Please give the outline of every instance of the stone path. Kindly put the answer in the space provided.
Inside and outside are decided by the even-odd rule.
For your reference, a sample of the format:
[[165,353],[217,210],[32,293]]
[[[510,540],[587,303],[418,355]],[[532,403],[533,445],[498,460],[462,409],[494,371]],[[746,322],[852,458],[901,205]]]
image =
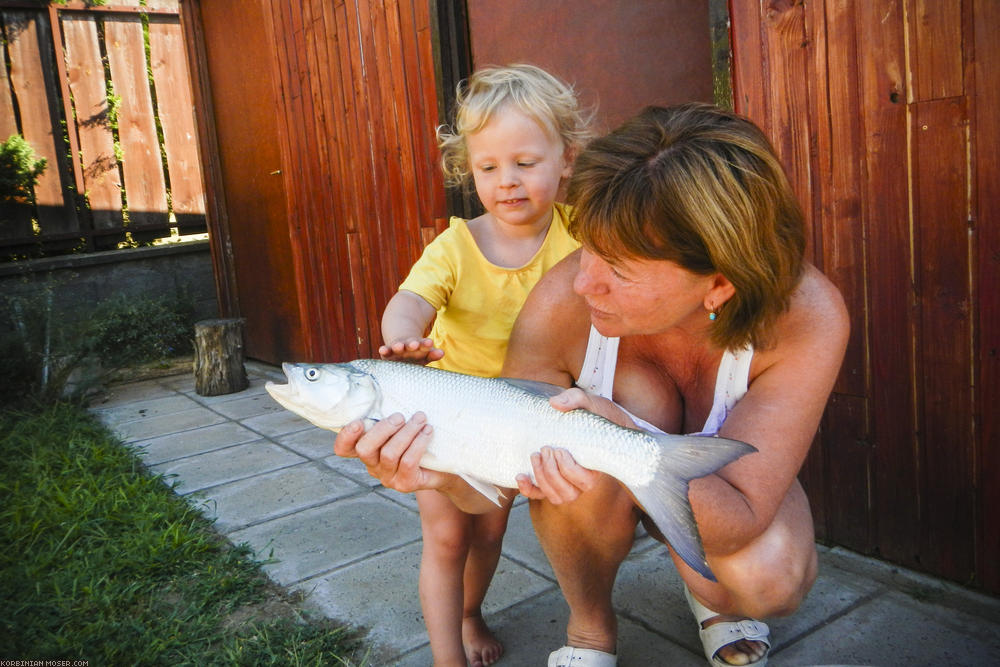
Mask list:
[[[176,484],[176,491],[200,508],[232,543],[248,543],[266,564],[267,576],[288,589],[303,592],[310,609],[366,629],[372,665],[424,666],[431,662],[416,590],[421,543],[415,499],[381,487],[358,462],[332,456],[332,436],[279,407],[263,390],[264,380],[284,377],[275,367],[249,362],[250,388],[240,393],[215,397],[198,397],[190,374],[119,385],[91,409],[125,441],[141,448],[144,463]],[[769,665],[1000,665],[1000,600],[838,549],[820,548],[820,577],[798,614],[770,621],[774,645]],[[536,539],[522,497],[513,509],[502,557],[485,609],[488,621],[508,648],[501,665],[544,665],[547,654],[562,644],[568,611]],[[705,666],[695,625],[664,547],[640,535],[619,576],[614,595],[620,623],[620,665]]]

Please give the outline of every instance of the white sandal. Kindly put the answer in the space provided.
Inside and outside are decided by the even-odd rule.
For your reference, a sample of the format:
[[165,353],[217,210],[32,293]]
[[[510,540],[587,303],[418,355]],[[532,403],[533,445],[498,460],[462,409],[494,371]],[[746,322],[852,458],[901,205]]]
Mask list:
[[746,619],[733,622],[718,622],[706,628],[702,627],[702,623],[720,614],[709,609],[696,600],[685,584],[684,589],[689,606],[697,621],[701,640],[706,658],[713,667],[732,667],[734,666],[715,655],[723,647],[743,639],[762,642],[767,647],[763,657],[746,665],[754,667],[766,667],[770,647],[769,628],[765,623],[751,619]]
[[548,661],[548,667],[615,667],[617,663],[617,655],[591,649],[565,646],[550,654]]

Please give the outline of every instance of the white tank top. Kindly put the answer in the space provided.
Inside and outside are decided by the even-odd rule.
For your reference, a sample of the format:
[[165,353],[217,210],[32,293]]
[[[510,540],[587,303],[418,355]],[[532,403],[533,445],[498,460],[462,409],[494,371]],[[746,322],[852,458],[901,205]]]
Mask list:
[[[750,366],[753,356],[753,347],[748,345],[745,349],[734,351],[726,350],[723,355],[717,376],[712,409],[701,432],[692,435],[715,436],[733,407],[747,392]],[[592,326],[590,332],[585,359],[576,384],[586,391],[600,395],[611,400],[618,354],[619,338],[604,337]],[[642,419],[628,413],[640,428],[653,432],[664,432]]]

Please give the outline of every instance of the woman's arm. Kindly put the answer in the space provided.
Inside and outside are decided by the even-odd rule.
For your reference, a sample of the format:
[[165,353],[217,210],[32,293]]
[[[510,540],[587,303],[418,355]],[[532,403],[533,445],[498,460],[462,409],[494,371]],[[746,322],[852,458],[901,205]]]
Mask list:
[[755,352],[749,389],[728,416],[718,435],[747,442],[757,447],[758,452],[741,458],[714,474],[691,481],[689,496],[707,553],[729,554],[743,548],[769,527],[793,484],[808,452],[841,366],[849,332],[848,314],[838,290],[811,265],[793,299],[789,311],[777,321],[774,347]]

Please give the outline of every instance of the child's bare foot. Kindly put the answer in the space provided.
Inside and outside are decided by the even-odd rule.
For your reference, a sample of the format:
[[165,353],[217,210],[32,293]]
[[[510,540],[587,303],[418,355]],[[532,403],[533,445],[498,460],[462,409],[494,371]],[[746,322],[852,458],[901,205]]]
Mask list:
[[503,646],[490,630],[480,614],[463,617],[462,630],[462,636],[463,644],[469,664],[473,667],[483,667],[494,664],[503,654]]

